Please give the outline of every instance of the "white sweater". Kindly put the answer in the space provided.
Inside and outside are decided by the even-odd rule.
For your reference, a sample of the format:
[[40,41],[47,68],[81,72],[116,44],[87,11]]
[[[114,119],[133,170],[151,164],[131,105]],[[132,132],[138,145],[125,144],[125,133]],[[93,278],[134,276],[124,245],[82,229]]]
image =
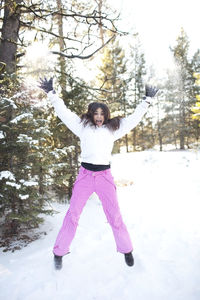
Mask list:
[[[121,119],[120,124],[120,128],[115,131],[111,131],[104,125],[97,127],[89,125],[84,127],[78,116],[74,113],[69,110],[64,103],[64,101],[51,91],[47,94],[49,99],[54,107],[57,115],[70,130],[76,135],[80,138],[81,144],[81,161],[84,162],[93,164],[108,165],[111,160],[111,154],[114,142],[125,135],[139,123],[146,112],[149,104],[144,100],[138,105],[133,114],[132,114],[125,118]],[[145,99],[150,102],[151,98]]]

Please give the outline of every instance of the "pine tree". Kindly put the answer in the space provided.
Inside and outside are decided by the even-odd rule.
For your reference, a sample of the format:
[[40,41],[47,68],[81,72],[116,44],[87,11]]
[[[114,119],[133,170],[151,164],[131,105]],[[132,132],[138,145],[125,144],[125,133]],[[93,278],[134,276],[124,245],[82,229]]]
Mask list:
[[179,95],[179,90],[177,87],[177,83],[179,80],[178,74],[176,72],[172,71],[168,71],[167,75],[168,77],[166,81],[163,85],[162,89],[164,101],[163,109],[165,114],[161,121],[160,120],[160,125],[162,129],[162,132],[163,144],[174,144],[176,149],[177,147],[178,149],[179,131],[179,104],[178,106],[179,101],[180,93]]
[[190,129],[190,115],[188,112],[191,107],[191,87],[193,84],[193,80],[191,74],[191,67],[188,55],[189,47],[189,41],[187,36],[185,32],[182,27],[180,34],[177,39],[177,44],[171,49],[173,53],[177,69],[178,80],[176,84],[177,95],[176,102],[176,108],[178,112],[177,118],[178,122],[177,125],[179,136],[180,145],[180,149],[185,149],[186,139],[189,135]]
[[[112,116],[126,116],[128,112],[128,107],[129,107],[127,99],[127,88],[128,90],[127,81],[127,73],[126,75],[127,68],[126,64],[127,62],[125,56],[125,52],[115,37],[107,47],[105,47],[102,56],[102,60],[101,64],[99,68],[100,72],[97,78],[99,87],[101,91],[100,93],[99,100],[106,103],[109,107]],[[114,151],[119,152],[120,143],[124,140],[122,139],[115,143]],[[126,135],[125,137],[125,143],[128,150],[128,140]]]
[[[192,118],[194,121],[194,127],[193,125],[194,131],[194,135],[197,143],[199,142],[200,130],[200,94],[196,94],[196,103],[194,107],[192,107],[192,111],[193,113]],[[194,73],[194,77],[196,80],[195,82],[196,86],[200,87],[200,73]]]
[[[133,40],[134,46],[130,47],[131,51],[130,53],[130,57],[128,65],[129,65],[130,72],[129,79],[130,77],[128,90],[129,98],[129,102],[130,108],[134,108],[135,109],[139,103],[140,103],[142,98],[144,95],[144,87],[145,85],[144,78],[146,74],[146,65],[144,54],[141,49],[141,45],[139,39],[137,34]],[[133,149],[135,152],[138,147],[144,148],[144,146],[141,146],[141,143],[139,143],[140,138],[139,140],[140,131],[143,132],[144,130],[143,126],[144,124],[142,121],[137,127],[132,130],[132,141]]]
[[[38,226],[43,220],[40,213],[49,213],[52,211],[46,207],[46,199],[44,195],[47,184],[46,177],[48,172],[47,161],[44,165],[43,157],[45,157],[44,152],[49,150],[47,141],[51,135],[48,129],[48,121],[35,116],[39,114],[35,109],[31,109],[27,104],[31,97],[25,92],[17,92],[11,98],[2,97],[1,106],[1,125],[0,129],[1,135],[0,145],[1,155],[0,183],[1,189],[1,214],[4,218],[4,223],[3,230],[4,234],[16,234],[23,228],[33,228]],[[46,172],[40,168],[46,166]],[[12,114],[7,115],[7,111],[12,111]]]
[[193,91],[193,97],[196,101],[196,103],[192,108],[192,112],[194,113],[192,116],[192,132],[194,136],[196,141],[198,141],[200,137],[200,122],[199,124],[200,119],[199,115],[200,111],[199,107],[200,105],[200,81],[200,50],[198,49],[193,56],[191,63],[191,67],[193,75],[194,80]]
[[[54,113],[54,109],[52,107],[51,114],[51,120],[50,129],[52,133],[53,144],[54,154],[56,159],[52,166],[53,178],[53,182],[52,187],[60,199],[70,198],[72,191],[73,184],[74,182],[80,166],[79,160],[80,152],[80,142],[78,138],[64,125],[60,119],[56,117]],[[64,93],[63,101],[65,102],[65,105],[79,116],[81,116],[86,110],[88,102],[88,93],[86,89],[77,84],[77,82],[72,78],[68,76],[67,79],[67,89]]]
[[97,77],[99,86],[102,91],[100,95],[100,100],[108,104],[110,109],[112,113],[116,113],[122,110],[124,106],[124,97],[125,79],[123,78],[126,71],[126,66],[125,55],[124,51],[120,46],[115,36],[112,40],[109,45],[104,48],[101,65],[99,66],[100,72]]

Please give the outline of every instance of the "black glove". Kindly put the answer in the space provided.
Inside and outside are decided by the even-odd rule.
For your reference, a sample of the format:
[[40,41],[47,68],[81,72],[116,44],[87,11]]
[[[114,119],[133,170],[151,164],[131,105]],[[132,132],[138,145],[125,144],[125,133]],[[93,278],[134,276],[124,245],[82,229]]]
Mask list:
[[50,78],[48,81],[47,79],[46,77],[43,79],[40,78],[40,85],[39,87],[45,91],[47,93],[51,91],[53,91],[53,78]]
[[146,84],[145,87],[145,95],[146,97],[150,97],[153,98],[155,96],[159,89],[157,89],[157,88]]

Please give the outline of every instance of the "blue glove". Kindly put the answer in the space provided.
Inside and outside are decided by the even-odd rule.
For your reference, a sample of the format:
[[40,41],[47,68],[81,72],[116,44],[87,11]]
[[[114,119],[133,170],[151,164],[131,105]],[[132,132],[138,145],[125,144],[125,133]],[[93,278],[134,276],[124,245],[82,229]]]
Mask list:
[[159,89],[158,89],[155,87],[151,86],[147,84],[145,86],[145,95],[146,97],[150,97],[153,98],[155,96]]
[[50,78],[48,81],[47,79],[46,77],[43,79],[40,78],[40,85],[39,87],[45,91],[47,93],[51,91],[53,91],[53,78]]

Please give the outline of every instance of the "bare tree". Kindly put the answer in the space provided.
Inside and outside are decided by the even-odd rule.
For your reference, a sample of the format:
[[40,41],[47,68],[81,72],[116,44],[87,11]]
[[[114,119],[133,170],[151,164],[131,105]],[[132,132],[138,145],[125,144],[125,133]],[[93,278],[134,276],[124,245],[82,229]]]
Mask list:
[[[4,12],[4,17],[0,19],[0,23],[2,23],[0,46],[0,68],[3,69],[4,65],[7,73],[12,73],[16,71],[18,58],[24,55],[25,49],[33,40],[33,34],[35,34],[35,38],[42,39],[49,39],[50,42],[54,39],[59,39],[60,46],[58,51],[52,49],[52,53],[61,57],[85,59],[90,58],[109,42],[110,38],[105,42],[103,40],[103,30],[113,32],[113,34],[118,33],[115,23],[117,17],[111,17],[108,11],[103,11],[101,0],[99,0],[99,4],[98,9],[91,5],[88,7],[75,0],[64,3],[58,0],[54,2],[46,0],[42,2],[38,1],[34,3],[30,0],[2,0],[0,9],[0,13]],[[26,34],[27,30],[31,31],[31,40]],[[58,20],[59,30],[57,30],[57,26],[54,22],[55,18]],[[97,28],[101,29],[101,38],[97,33]]]

